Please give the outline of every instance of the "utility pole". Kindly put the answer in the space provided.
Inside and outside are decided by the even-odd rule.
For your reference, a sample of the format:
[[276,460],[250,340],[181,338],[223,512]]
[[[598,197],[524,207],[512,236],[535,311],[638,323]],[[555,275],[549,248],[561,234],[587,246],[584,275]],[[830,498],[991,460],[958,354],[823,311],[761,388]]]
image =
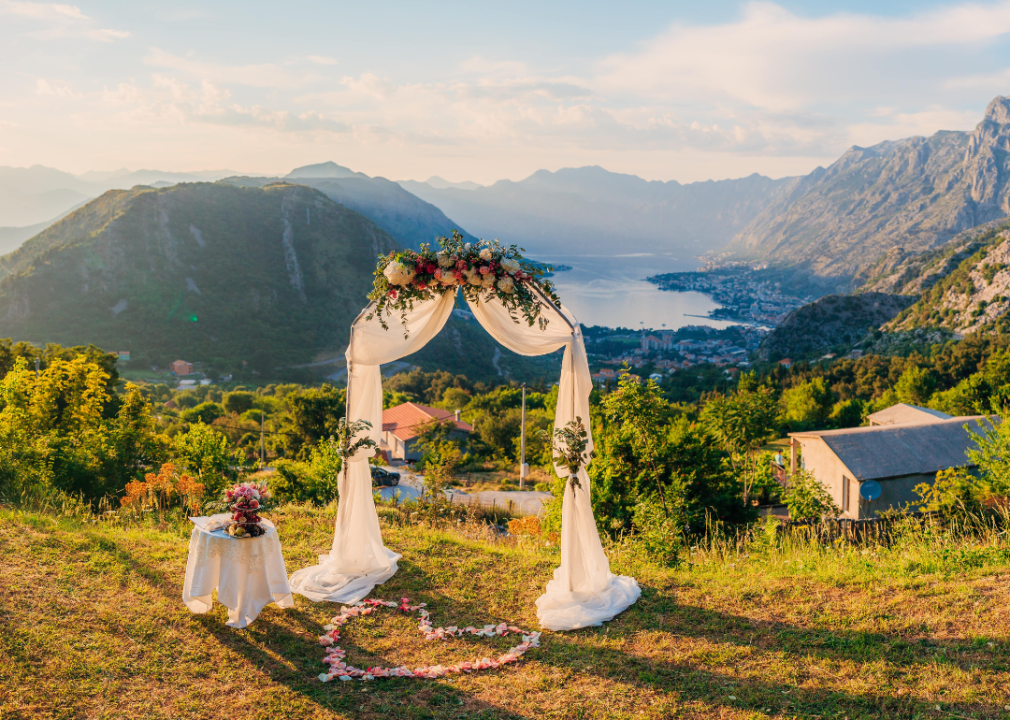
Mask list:
[[260,444],[261,458],[261,470],[265,465],[265,451],[264,428],[264,421],[265,415],[263,411],[261,411],[261,440]]
[[525,479],[528,474],[528,466],[525,460],[526,438],[526,384],[522,383],[522,390],[521,440],[520,477],[520,489],[524,488],[524,483]]

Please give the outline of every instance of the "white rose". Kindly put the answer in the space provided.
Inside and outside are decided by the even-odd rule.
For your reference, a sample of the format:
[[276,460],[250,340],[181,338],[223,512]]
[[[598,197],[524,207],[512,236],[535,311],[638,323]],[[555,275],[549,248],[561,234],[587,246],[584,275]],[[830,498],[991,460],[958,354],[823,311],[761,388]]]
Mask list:
[[485,261],[490,261],[492,258],[492,252],[490,248],[483,248],[479,254],[480,258]]
[[456,278],[451,272],[439,270],[440,271],[436,271],[435,276],[441,284],[448,286],[454,285],[456,282]]
[[415,275],[414,271],[398,261],[394,260],[389,262],[383,271],[384,276],[386,277],[390,284],[404,286],[408,285]]
[[496,279],[494,273],[488,273],[482,277],[481,285],[485,288],[493,288],[495,284]]
[[482,276],[478,273],[471,270],[466,272],[465,276],[470,285],[479,286],[481,285],[481,278]]
[[504,270],[510,274],[514,274],[520,270],[520,266],[518,262],[511,258],[507,258],[502,260],[500,264]]
[[437,260],[438,264],[441,268],[446,269],[451,268],[454,264],[452,257],[448,253],[442,252],[437,256]]
[[498,289],[508,294],[514,293],[514,284],[512,278],[506,275],[499,279],[497,283]]

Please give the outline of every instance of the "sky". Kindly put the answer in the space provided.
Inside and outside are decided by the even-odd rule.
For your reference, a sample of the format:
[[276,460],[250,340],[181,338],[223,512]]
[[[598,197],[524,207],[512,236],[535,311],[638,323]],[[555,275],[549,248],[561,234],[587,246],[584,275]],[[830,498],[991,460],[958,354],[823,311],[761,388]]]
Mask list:
[[244,173],[281,174],[297,166],[331,160],[373,176],[423,180],[434,174],[453,181],[519,180],[537,170],[594,165],[655,180],[692,181],[741,177],[755,172],[774,177],[803,174],[833,161],[849,147],[945,130],[971,130],[995,95],[1010,94],[1010,2],[688,2],[563,0],[351,2],[176,0],[172,2],[82,0],[71,3],[0,0],[0,166],[44,165],[75,173],[123,168],[186,171],[226,169]]

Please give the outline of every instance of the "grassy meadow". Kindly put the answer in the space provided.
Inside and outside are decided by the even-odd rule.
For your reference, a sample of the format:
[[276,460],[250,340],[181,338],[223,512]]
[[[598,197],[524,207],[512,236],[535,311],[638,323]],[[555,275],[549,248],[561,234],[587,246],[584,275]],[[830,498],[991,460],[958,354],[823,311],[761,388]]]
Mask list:
[[[437,681],[405,679],[319,683],[324,652],[315,640],[338,607],[297,598],[294,611],[269,606],[247,630],[228,629],[223,606],[204,616],[192,615],[180,601],[190,531],[186,521],[119,524],[0,509],[0,719],[89,718],[801,718],[1010,718],[1010,546],[996,529],[969,537],[933,529],[911,530],[889,547],[819,547],[758,531],[747,540],[694,549],[681,566],[671,570],[639,561],[630,545],[611,545],[612,570],[637,577],[644,593],[637,604],[604,627],[545,634],[517,666]],[[498,539],[481,526],[467,522],[449,530],[400,525],[390,513],[383,529],[388,546],[403,554],[399,572],[373,595],[393,600],[404,595],[428,603],[436,625],[509,622],[536,629],[535,602],[559,560],[559,551],[534,540]],[[384,611],[347,625],[343,644],[355,666],[444,663],[505,651],[513,639],[423,641],[409,618]],[[288,506],[275,513],[289,572],[309,564],[330,545],[334,510]]]

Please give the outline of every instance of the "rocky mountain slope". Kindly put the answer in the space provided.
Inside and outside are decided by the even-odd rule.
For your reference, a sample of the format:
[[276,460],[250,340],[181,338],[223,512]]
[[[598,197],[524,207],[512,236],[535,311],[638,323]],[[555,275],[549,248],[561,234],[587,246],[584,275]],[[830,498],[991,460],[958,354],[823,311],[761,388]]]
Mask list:
[[740,179],[685,184],[644,180],[635,176],[609,172],[600,167],[567,168],[554,172],[542,170],[519,182],[503,180],[489,186],[464,189],[407,181],[399,183],[412,193],[433,204],[479,237],[494,237],[523,246],[532,253],[553,256],[569,254],[632,252],[674,253],[686,260],[707,251],[724,247],[734,235],[771,204],[788,194],[798,179],[774,180],[758,175]]
[[963,231],[1006,216],[1010,211],[1010,100],[999,96],[990,103],[981,122],[973,132],[939,132],[928,138],[917,137],[881,143],[869,148],[853,147],[827,169],[819,168],[796,183],[792,190],[767,207],[737,235],[727,249],[736,259],[768,261],[776,265],[797,267],[839,286],[854,286],[866,279],[869,269],[897,250],[899,256],[919,254],[941,246]]
[[922,269],[919,275],[905,284],[903,291],[920,290],[921,298],[884,328],[889,332],[894,333],[936,328],[949,331],[956,336],[962,336],[975,332],[997,331],[1010,332],[1010,320],[1006,317],[1010,309],[1010,222],[977,234],[970,242],[959,248],[957,252],[945,257],[940,257]]

